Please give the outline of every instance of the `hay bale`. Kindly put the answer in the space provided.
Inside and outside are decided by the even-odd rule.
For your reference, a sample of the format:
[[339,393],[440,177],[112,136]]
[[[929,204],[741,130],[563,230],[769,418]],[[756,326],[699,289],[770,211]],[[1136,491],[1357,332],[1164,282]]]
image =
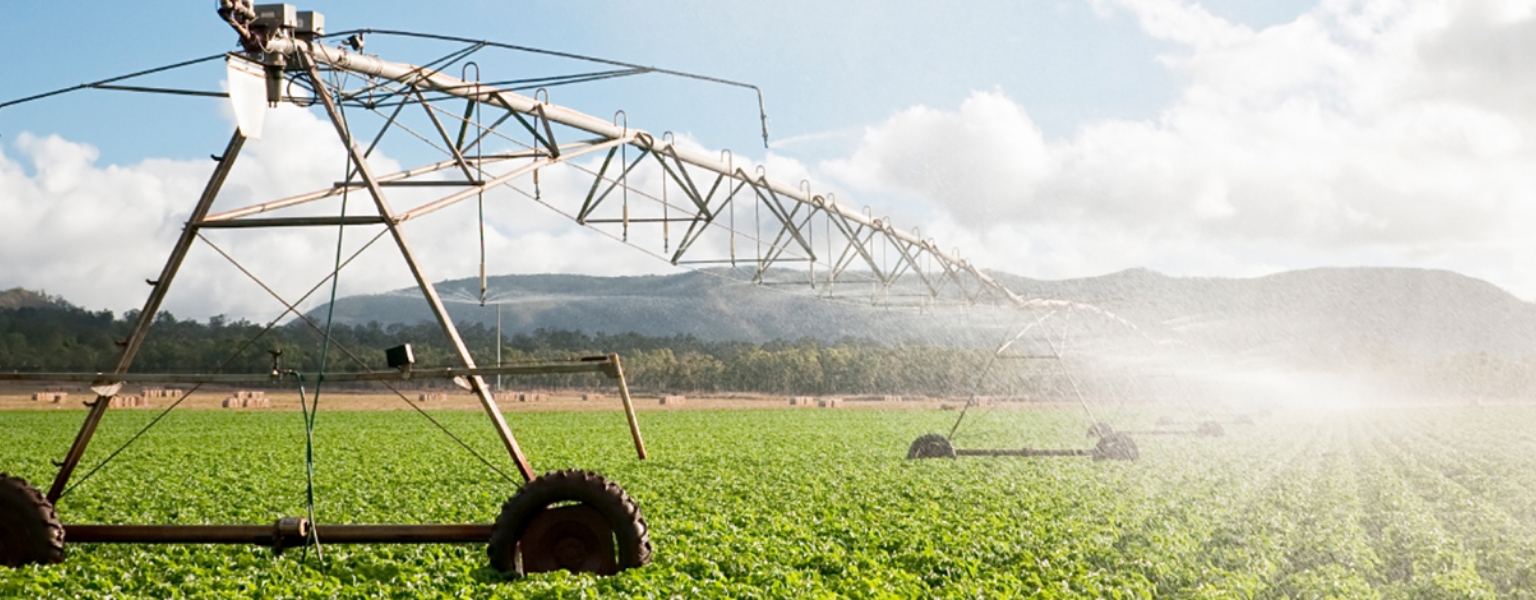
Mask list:
[[109,399],[108,404],[108,408],[130,408],[147,407],[147,402],[142,397],[136,396],[114,396]]
[[587,394],[581,394],[581,401],[600,401],[604,399],[604,394],[589,393]]
[[659,398],[659,404],[666,406],[678,406],[686,404],[686,397],[679,395],[664,395]]
[[230,409],[235,408],[240,408],[242,400],[236,396],[233,395],[224,399],[221,404],[222,408]]
[[902,402],[902,397],[898,395],[886,395],[882,397],[882,401],[887,402]]
[[820,398],[818,402],[818,407],[825,408],[841,408],[844,399],[835,397]]

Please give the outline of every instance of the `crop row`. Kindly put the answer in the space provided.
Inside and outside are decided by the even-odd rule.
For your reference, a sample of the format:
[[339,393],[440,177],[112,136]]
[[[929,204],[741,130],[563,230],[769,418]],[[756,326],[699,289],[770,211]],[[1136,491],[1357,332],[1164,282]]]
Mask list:
[[[654,564],[605,579],[554,573],[509,580],[488,569],[481,546],[330,547],[325,561],[247,547],[73,545],[65,565],[0,572],[0,597],[577,597],[581,596],[785,598],[1026,597],[1053,598],[1434,598],[1529,597],[1536,554],[1535,441],[1522,433],[1536,415],[1519,408],[1468,408],[1281,415],[1253,426],[1232,426],[1224,438],[1161,436],[1140,439],[1142,461],[1127,463],[1082,458],[903,460],[906,445],[921,432],[946,431],[956,414],[937,411],[684,411],[643,414],[642,421],[654,459],[635,461],[622,416],[596,412],[516,414],[512,424],[537,467],[598,469],[623,484],[642,506],[658,551]],[[266,522],[303,511],[302,425],[297,414],[190,411],[174,415],[60,504],[66,521],[179,523]],[[326,522],[488,522],[515,488],[409,412],[321,413],[317,433],[317,513]],[[1003,409],[974,415],[955,440],[962,447],[1088,447],[1081,411]],[[17,442],[0,445],[0,468],[40,483],[78,425],[78,413],[0,412],[0,427]],[[507,465],[482,415],[440,410],[436,418],[505,470]],[[111,414],[86,466],[128,437],[150,415],[127,411]],[[1155,418],[1134,409],[1113,415],[1129,426]]]

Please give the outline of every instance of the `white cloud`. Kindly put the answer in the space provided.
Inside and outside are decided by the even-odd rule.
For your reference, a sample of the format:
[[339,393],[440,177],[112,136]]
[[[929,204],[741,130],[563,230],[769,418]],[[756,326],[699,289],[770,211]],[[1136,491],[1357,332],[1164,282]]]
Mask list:
[[1132,14],[1149,36],[1175,44],[1162,61],[1184,81],[1179,99],[1152,121],[1106,120],[1085,124],[1066,139],[1045,140],[1025,108],[999,92],[975,92],[955,110],[913,107],[866,131],[860,147],[845,159],[828,161],[819,169],[866,196],[880,191],[914,195],[942,207],[947,215],[931,229],[975,241],[987,265],[1046,277],[1079,276],[1143,265],[1180,274],[1241,275],[1324,264],[1392,264],[1450,268],[1489,279],[1527,297],[1536,295],[1536,271],[1522,266],[1536,250],[1527,233],[1536,213],[1536,82],[1528,81],[1536,61],[1536,2],[1480,0],[1328,0],[1293,22],[1257,31],[1221,20],[1198,6],[1176,0],[1090,0],[1101,15]]
[[[144,282],[157,277],[215,163],[211,161],[148,160],[132,165],[98,165],[96,148],[54,136],[19,135],[13,157],[0,152],[0,215],[7,216],[9,235],[0,238],[0,286],[42,289],[88,308],[121,311],[140,308],[150,289]],[[486,253],[490,273],[559,272],[626,274],[657,271],[668,267],[587,230],[503,187],[486,194]],[[314,113],[286,105],[269,114],[263,141],[248,141],[214,208],[216,212],[323,188],[344,177],[344,154],[333,127]],[[336,228],[330,227],[206,230],[204,235],[288,300],[295,301],[327,275],[336,257]],[[197,243],[182,268],[163,307],[182,318],[224,314],[264,321],[282,312],[282,306],[206,244]],[[403,227],[428,276],[434,281],[478,275],[480,244],[476,202],[472,200],[406,223]],[[374,293],[415,285],[387,234],[342,273],[339,294]],[[582,198],[591,181],[547,170],[541,184],[547,197]],[[387,193],[396,212],[449,192],[434,188],[423,192],[391,187]],[[336,214],[340,200],[330,199],[271,216]],[[348,228],[344,255],[349,255],[380,232],[379,228]],[[365,193],[350,193],[348,214],[374,214],[372,199]],[[369,160],[378,174],[400,170],[400,163],[380,153]],[[300,306],[307,310],[328,298],[328,285]],[[531,181],[519,185],[531,192]]]

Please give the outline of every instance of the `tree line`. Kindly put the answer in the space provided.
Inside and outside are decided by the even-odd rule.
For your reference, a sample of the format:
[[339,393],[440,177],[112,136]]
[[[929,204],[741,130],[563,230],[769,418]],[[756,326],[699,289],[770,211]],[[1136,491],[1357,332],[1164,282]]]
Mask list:
[[[652,336],[541,329],[500,339],[503,364],[619,354],[631,387],[638,392],[761,393],[795,395],[883,395],[961,397],[973,394],[1072,401],[1079,393],[1102,402],[1191,395],[1188,390],[1163,391],[1117,368],[1081,363],[1064,367],[1042,361],[988,364],[989,349],[952,347],[915,342],[885,343],[851,337],[831,342],[808,338],[761,343],[703,340],[691,335]],[[300,319],[268,329],[265,324],[215,317],[206,321],[180,320],[167,312],[159,314],[131,370],[149,373],[267,373],[273,366],[272,352],[281,352],[281,368],[318,373],[325,352],[327,371],[386,370],[384,349],[404,343],[412,344],[419,367],[456,366],[459,361],[437,323],[333,325],[328,353],[320,327]],[[110,311],[86,311],[54,297],[20,308],[0,304],[0,371],[47,372],[107,371],[114,368],[137,312],[116,316]],[[1479,352],[1436,357],[1356,358],[1335,369],[1365,377],[1391,400],[1529,398],[1536,394],[1536,358],[1502,356]],[[611,383],[596,374],[521,376],[504,380],[510,388],[604,388]],[[459,332],[479,365],[495,365],[498,344],[494,330],[477,323],[463,323]],[[447,381],[419,380],[412,387],[447,387]]]
[[[878,394],[949,396],[965,394],[985,360],[987,351],[917,343],[887,344],[853,337],[831,342],[808,338],[761,343],[703,340],[691,335],[652,336],[541,329],[530,333],[518,333],[501,339],[501,361],[506,364],[618,353],[630,385],[638,391],[727,392],[822,395]],[[263,323],[214,317],[205,322],[179,319],[164,311],[158,314],[131,370],[150,373],[266,373],[273,367],[272,353],[280,351],[281,368],[317,373],[325,351],[328,371],[378,370],[387,368],[383,349],[410,342],[419,367],[455,366],[459,361],[437,323],[331,325],[329,350],[324,347],[323,325],[297,320],[268,329]],[[109,311],[90,312],[61,302],[43,306],[0,309],[0,370],[35,372],[105,371],[114,369],[137,312],[116,316]],[[497,340],[494,330],[477,323],[462,323],[458,330],[479,365],[495,365]],[[600,387],[608,384],[598,375],[523,376],[507,380],[510,387]],[[421,381],[422,386],[445,385],[441,382]]]

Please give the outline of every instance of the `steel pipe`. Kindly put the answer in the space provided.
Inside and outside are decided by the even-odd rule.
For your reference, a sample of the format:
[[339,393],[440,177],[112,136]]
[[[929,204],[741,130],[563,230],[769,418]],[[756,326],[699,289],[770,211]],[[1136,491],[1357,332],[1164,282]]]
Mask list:
[[[401,381],[416,379],[446,379],[492,375],[531,375],[546,374],[601,373],[610,378],[620,377],[617,362],[605,356],[569,361],[468,368],[440,368],[403,371],[395,370],[368,372],[333,372],[320,374],[328,382]],[[0,373],[0,381],[88,382],[93,383],[141,382],[191,384],[200,383],[256,383],[271,382],[281,378],[281,374],[274,373],[254,374],[211,374],[95,373],[35,373]]]
[[[69,524],[64,527],[67,543],[195,544],[249,544],[273,548],[280,540],[282,547],[295,547],[305,544],[307,537],[295,529],[284,531],[275,525],[240,524],[236,525],[129,525]],[[320,524],[312,527],[321,544],[401,544],[424,543],[484,543],[489,540],[494,526],[490,524]]]
[[114,525],[70,524],[65,526],[65,538],[68,543],[146,543],[211,544],[249,544],[272,546],[275,537],[273,525]]
[[1060,457],[1093,456],[1094,450],[1090,449],[1041,449],[1024,448],[1020,449],[955,449],[956,456],[1006,456],[1029,457]]

